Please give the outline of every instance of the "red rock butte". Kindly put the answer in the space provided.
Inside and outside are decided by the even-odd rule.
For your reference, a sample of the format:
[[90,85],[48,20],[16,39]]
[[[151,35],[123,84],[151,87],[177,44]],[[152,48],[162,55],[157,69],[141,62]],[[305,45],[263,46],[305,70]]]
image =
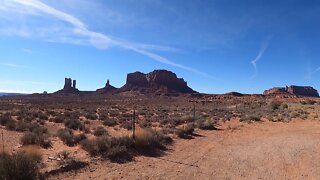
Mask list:
[[295,86],[293,85],[288,87],[288,86],[280,88],[274,88],[264,91],[263,95],[293,95],[298,96],[315,97],[319,97],[319,94],[317,90],[312,87],[308,86]]

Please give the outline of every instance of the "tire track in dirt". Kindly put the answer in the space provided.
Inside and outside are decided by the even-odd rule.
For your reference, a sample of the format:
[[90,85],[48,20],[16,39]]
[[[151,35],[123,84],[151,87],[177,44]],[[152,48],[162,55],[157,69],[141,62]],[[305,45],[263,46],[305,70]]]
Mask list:
[[[251,179],[315,179],[320,176],[320,122],[314,121],[298,121],[289,123],[273,123],[267,122],[261,123],[247,124],[235,131],[226,129],[221,131],[197,131],[197,133],[203,137],[195,137],[194,139],[186,140],[177,139],[171,150],[161,157],[146,157],[142,156],[136,157],[136,161],[124,164],[101,163],[92,167],[95,170],[92,172],[85,170],[72,177],[75,179],[148,179]],[[64,175],[61,177],[68,177]]]

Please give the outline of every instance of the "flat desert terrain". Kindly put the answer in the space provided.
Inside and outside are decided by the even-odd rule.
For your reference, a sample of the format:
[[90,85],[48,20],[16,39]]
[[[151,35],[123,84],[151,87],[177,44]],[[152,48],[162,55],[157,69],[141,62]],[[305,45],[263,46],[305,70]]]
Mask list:
[[60,176],[52,177],[52,179],[317,179],[320,175],[320,168],[318,164],[320,159],[320,123],[319,121],[297,120],[289,123],[259,122],[261,123],[244,124],[236,121],[221,124],[219,131],[209,131],[197,130],[195,139],[179,140],[172,145],[168,151],[162,157],[148,157],[140,156],[135,159],[135,161],[124,164],[117,164],[105,162],[98,162],[76,172],[67,173]]
[[[207,95],[203,96],[180,96],[176,97],[156,96],[138,96],[134,97],[116,96],[44,96],[6,97],[0,98],[1,115],[0,120],[4,140],[1,144],[6,152],[14,155],[29,148],[41,156],[41,160],[37,159],[37,166],[40,174],[34,174],[39,178],[43,177],[49,179],[317,179],[320,175],[319,171],[320,153],[320,107],[318,98],[281,97],[253,95],[236,96],[232,95]],[[133,138],[133,127],[136,131]]]

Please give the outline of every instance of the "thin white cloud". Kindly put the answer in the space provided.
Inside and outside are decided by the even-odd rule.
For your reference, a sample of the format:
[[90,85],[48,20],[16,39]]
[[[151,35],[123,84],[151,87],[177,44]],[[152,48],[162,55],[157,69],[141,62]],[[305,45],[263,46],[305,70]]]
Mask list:
[[313,75],[319,72],[320,71],[320,67],[316,68],[317,69],[312,70],[310,65],[309,65],[307,70],[307,74],[306,74],[305,78],[309,80],[313,77]]
[[32,49],[26,48],[22,48],[21,50],[26,53],[28,54],[32,54],[33,53]]
[[0,89],[0,92],[3,93],[17,93],[24,94],[28,94],[35,93],[30,91],[19,90],[15,89],[17,90],[11,89]]
[[[190,67],[180,64],[174,62],[166,58],[154,53],[148,50],[169,51],[174,51],[177,49],[166,47],[146,44],[134,43],[118,40],[117,39],[101,33],[92,31],[87,28],[86,24],[81,21],[75,17],[71,15],[53,8],[42,2],[38,0],[13,0],[14,3],[10,3],[6,0],[5,1],[9,4],[11,8],[14,7],[14,9],[19,9],[20,5],[24,9],[23,13],[27,13],[33,15],[45,15],[53,17],[68,24],[72,26],[71,32],[67,32],[63,31],[63,27],[57,27],[57,29],[50,29],[52,28],[44,29],[37,29],[32,31],[40,31],[33,34],[37,36],[42,36],[42,40],[51,42],[72,43],[72,44],[89,45],[99,49],[106,49],[110,47],[119,47],[134,51],[134,52],[138,53],[158,62],[189,71],[200,75],[208,78],[217,79],[205,73]],[[0,31],[0,34],[4,34],[11,35],[15,33],[20,36],[26,37],[30,36],[31,32],[25,29],[17,30],[10,31],[10,29],[7,29]],[[5,2],[4,4],[0,5],[0,9],[6,9],[7,6]],[[64,32],[58,36],[54,33],[62,31]],[[53,34],[50,37],[46,36],[46,33]]]
[[53,86],[57,86],[60,84],[47,82],[31,81],[27,81],[11,80],[1,80],[0,83],[0,85],[14,85],[18,86],[31,85],[40,85]]
[[269,41],[271,37],[272,36],[268,37],[266,41],[262,43],[262,45],[259,51],[257,56],[251,61],[251,63],[254,68],[254,73],[251,78],[253,79],[254,78],[257,76],[258,70],[257,64],[260,59],[261,59],[269,45]]
[[318,67],[318,68],[314,70],[312,74],[316,73],[320,71],[320,67]]
[[6,63],[0,63],[0,66],[3,66],[13,68],[30,68],[30,66],[22,65],[18,64]]

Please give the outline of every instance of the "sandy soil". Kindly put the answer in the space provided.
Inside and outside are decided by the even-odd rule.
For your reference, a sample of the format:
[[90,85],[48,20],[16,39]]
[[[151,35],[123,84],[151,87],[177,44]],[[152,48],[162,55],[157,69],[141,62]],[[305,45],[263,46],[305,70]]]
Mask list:
[[301,121],[296,120],[289,123],[276,123],[268,122],[248,124],[244,124],[237,122],[230,122],[220,125],[221,131],[197,131],[198,136],[191,140],[175,139],[175,143],[166,154],[160,157],[147,157],[143,156],[135,157],[135,161],[124,164],[118,164],[104,161],[90,164],[89,166],[76,172],[71,172],[52,177],[52,179],[156,179],[317,179],[320,175],[320,121]]

